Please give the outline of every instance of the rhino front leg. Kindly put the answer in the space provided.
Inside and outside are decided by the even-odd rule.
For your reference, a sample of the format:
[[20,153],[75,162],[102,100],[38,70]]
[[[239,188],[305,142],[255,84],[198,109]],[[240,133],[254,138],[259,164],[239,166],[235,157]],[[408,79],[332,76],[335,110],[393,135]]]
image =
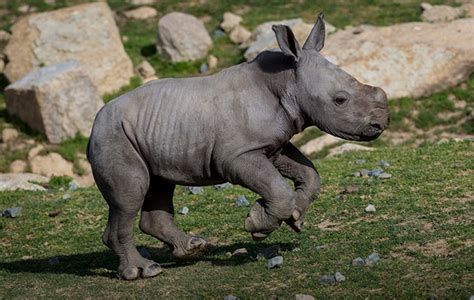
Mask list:
[[320,188],[320,177],[312,162],[305,156],[293,145],[290,142],[282,151],[280,156],[278,156],[274,163],[275,166],[283,176],[290,179],[294,182],[296,194],[296,209],[291,218],[284,221],[297,232],[301,231],[304,221],[304,217],[310,205],[316,198],[319,194]]
[[197,237],[188,235],[181,231],[174,223],[174,209],[172,200],[175,187],[174,184],[167,183],[152,179],[150,188],[148,192],[142,207],[140,222],[140,227],[143,232],[157,238],[168,245],[172,251],[174,257],[178,260],[187,260],[201,257],[206,251],[208,244],[204,239]]
[[251,209],[245,221],[245,230],[251,233],[254,240],[261,240],[267,237],[271,232],[275,230],[281,225],[282,221],[289,219],[292,215],[295,209],[295,200],[296,194],[291,188],[279,172],[266,156],[259,154],[248,153],[233,160],[232,165],[228,166],[226,177],[231,182],[245,187],[259,194],[263,199],[258,200]]

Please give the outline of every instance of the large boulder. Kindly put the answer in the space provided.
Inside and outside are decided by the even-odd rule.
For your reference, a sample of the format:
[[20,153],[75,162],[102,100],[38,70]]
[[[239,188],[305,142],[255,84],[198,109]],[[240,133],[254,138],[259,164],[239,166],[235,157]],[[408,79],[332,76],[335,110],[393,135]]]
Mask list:
[[46,183],[50,180],[46,177],[29,173],[25,173],[15,174],[7,173],[5,174],[0,174],[0,191],[13,191],[20,190],[41,191],[45,191],[45,188],[36,183]]
[[347,28],[329,36],[325,47],[322,52],[326,57],[363,82],[369,84],[382,87],[386,92],[389,98],[410,97],[421,97],[465,81],[474,70],[474,44],[469,37],[474,37],[474,19],[460,19],[446,23],[406,23],[385,27],[364,26]]
[[428,3],[421,3],[421,7],[423,11],[421,17],[422,21],[432,22],[436,22],[451,21],[455,19],[460,18],[464,13],[464,9],[461,7],[453,7],[445,5],[432,5]]
[[[252,42],[248,44],[248,47],[244,55],[247,61],[254,59],[261,51],[278,48],[278,45],[274,33],[272,29],[272,25],[277,24],[286,25],[291,28],[301,46],[303,45],[309,35],[314,24],[308,24],[299,18],[287,20],[271,21],[259,25],[253,32],[251,38]],[[325,21],[326,29],[326,35],[335,31],[335,27]]]
[[341,142],[343,140],[337,137],[327,134],[325,134],[321,136],[311,140],[306,143],[300,147],[300,150],[306,155],[311,155],[311,154],[319,152],[325,148],[336,144]]
[[78,62],[73,60],[47,66],[32,72],[9,86],[5,90],[5,98],[8,112],[18,117],[33,129],[45,134],[51,143],[58,143],[65,139],[74,137],[78,132],[85,136],[89,136],[95,115],[103,104],[102,100],[91,80],[80,67]]
[[48,177],[59,176],[68,176],[72,178],[74,175],[73,168],[73,164],[65,159],[57,153],[53,152],[43,156],[38,155],[34,157],[30,162],[31,169],[33,173],[41,175]]
[[21,19],[12,27],[12,35],[5,50],[9,62],[5,69],[5,75],[10,82],[15,82],[33,70],[69,59],[79,60],[101,95],[112,92],[129,83],[129,79],[133,76],[133,69],[132,64],[122,45],[118,29],[115,23],[112,12],[105,2],[97,3],[85,4],[44,13],[34,14]]
[[157,50],[160,55],[174,62],[187,61],[191,61],[206,57],[208,51],[212,46],[212,41],[204,26],[203,22],[191,15],[178,12],[172,12],[161,18],[158,25],[157,44]]

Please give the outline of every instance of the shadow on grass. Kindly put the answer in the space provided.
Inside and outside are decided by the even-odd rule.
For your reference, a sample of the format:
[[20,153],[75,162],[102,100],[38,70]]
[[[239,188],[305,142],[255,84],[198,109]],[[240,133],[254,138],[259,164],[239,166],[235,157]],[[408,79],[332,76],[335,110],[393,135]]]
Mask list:
[[[0,270],[12,273],[33,273],[70,274],[80,276],[97,276],[109,278],[117,278],[116,270],[118,266],[118,257],[110,250],[100,251],[80,254],[62,255],[49,257],[41,259],[34,259],[20,260],[9,262],[0,262]],[[210,245],[207,254],[199,260],[184,262],[177,262],[172,258],[170,250],[166,247],[157,248],[153,247],[147,247],[151,255],[151,259],[159,263],[165,269],[172,269],[194,264],[200,261],[210,262],[214,266],[236,266],[255,262],[257,253],[265,248],[272,246],[274,244],[258,243],[250,243],[238,243],[230,245]],[[246,248],[250,254],[243,256],[222,257],[228,252],[232,252],[240,248]],[[283,243],[278,245],[280,246],[280,251],[290,251],[297,246],[291,243]]]

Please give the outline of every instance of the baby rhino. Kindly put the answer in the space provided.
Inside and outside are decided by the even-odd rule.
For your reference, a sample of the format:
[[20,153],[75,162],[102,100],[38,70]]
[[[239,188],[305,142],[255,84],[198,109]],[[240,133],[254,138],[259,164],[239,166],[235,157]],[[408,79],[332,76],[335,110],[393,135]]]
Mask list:
[[[151,82],[114,100],[103,107],[96,117],[88,147],[88,155],[97,185],[109,206],[109,219],[102,239],[120,258],[119,275],[126,280],[156,276],[161,270],[158,264],[141,256],[134,245],[132,228],[136,215],[141,210],[140,229],[167,244],[177,259],[195,258],[203,254],[207,245],[206,240],[183,233],[174,223],[173,193],[176,185],[202,186],[230,182],[247,188],[262,196],[251,209],[244,223],[245,230],[251,233],[255,240],[263,239],[285,222],[298,233],[301,229],[304,218],[310,204],[319,193],[320,178],[312,162],[289,142],[292,136],[310,126],[315,126],[328,133],[348,140],[367,141],[377,138],[388,124],[389,118],[386,95],[382,89],[363,84],[324,58],[319,52],[324,46],[325,30],[322,13],[316,23],[302,49],[290,28],[282,25],[274,25],[273,29],[281,51],[264,51],[251,62],[231,67],[211,76],[180,79],[165,79]],[[290,186],[285,178],[294,181],[295,189]]]

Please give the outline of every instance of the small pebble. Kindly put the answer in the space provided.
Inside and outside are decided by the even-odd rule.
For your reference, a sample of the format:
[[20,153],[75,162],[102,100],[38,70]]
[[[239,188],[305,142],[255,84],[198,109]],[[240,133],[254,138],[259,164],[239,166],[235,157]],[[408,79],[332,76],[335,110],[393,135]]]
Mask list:
[[54,258],[50,258],[48,262],[50,265],[57,265],[61,262],[60,261],[58,257],[52,257]]
[[179,211],[179,214],[183,215],[187,215],[189,212],[189,208],[185,206],[186,207],[182,207]]
[[231,183],[227,182],[226,183],[215,185],[213,186],[215,190],[223,190],[229,188],[231,188],[233,185]]
[[48,216],[53,218],[56,217],[62,213],[62,211],[60,210],[56,210],[48,214]]
[[150,259],[151,257],[151,255],[146,247],[138,247],[138,249],[137,249],[141,256],[145,258],[146,259]]
[[71,197],[72,196],[68,193],[67,193],[63,195],[62,200],[69,200]]
[[226,252],[226,254],[225,254],[227,257],[231,257],[232,255],[232,253],[230,252]]
[[470,300],[474,300],[474,295],[471,295],[469,299]]
[[248,252],[246,248],[238,248],[240,249],[236,249],[231,255],[232,256],[244,256],[248,255]]
[[270,269],[277,267],[281,267],[283,264],[283,257],[281,256],[276,256],[268,260],[267,264],[267,268]]
[[375,213],[376,211],[376,209],[374,205],[370,204],[365,208],[365,211],[368,213]]
[[336,272],[334,275],[336,282],[342,282],[346,280],[345,276],[340,273],[341,272]]
[[321,275],[319,282],[322,284],[335,284],[336,282],[335,276],[333,275],[323,275],[322,277]]
[[370,171],[369,170],[368,176],[377,177],[383,173],[384,171],[382,169],[376,168],[378,169],[374,169]]
[[73,181],[71,181],[68,186],[68,190],[70,191],[74,191],[77,190],[79,186],[78,186],[77,182]]
[[387,161],[386,161],[382,159],[383,160],[380,160],[378,164],[380,164],[378,165],[386,168],[391,166],[390,165]]
[[297,247],[293,249],[292,248],[292,252],[300,252],[301,250],[301,249]]
[[369,173],[370,171],[366,169],[363,169],[360,171],[360,175],[363,177],[368,177],[369,175]]
[[381,179],[388,179],[392,177],[392,175],[388,173],[383,173],[379,175],[378,178]]
[[204,188],[202,187],[191,186],[187,186],[186,188],[191,194],[195,195],[202,194],[204,192]]
[[376,264],[380,259],[380,255],[376,252],[374,252],[370,254],[365,260],[367,265],[371,265]]
[[34,257],[30,256],[22,256],[21,259],[24,260],[30,260]]
[[305,294],[296,294],[295,296],[295,300],[315,300],[315,298],[313,296]]
[[20,207],[14,207],[12,208],[8,208],[2,212],[2,216],[4,217],[15,218],[21,214],[22,208]]
[[214,38],[220,38],[225,36],[226,35],[224,31],[220,29],[218,29],[214,31],[212,35],[213,35]]
[[209,69],[207,64],[205,63],[201,64],[201,65],[199,69],[199,73],[206,73]]
[[224,297],[224,300],[237,300],[238,298],[236,296],[230,295],[228,295]]
[[364,159],[358,159],[354,162],[356,162],[356,164],[362,164],[366,163],[366,160]]
[[338,194],[340,195],[336,195],[334,199],[338,201],[340,200],[344,200],[344,195]]
[[350,185],[352,186],[346,186],[343,192],[343,193],[348,194],[355,193],[359,191],[359,187],[358,186],[354,186]]
[[361,177],[361,172],[358,171],[358,172],[353,173],[352,175],[355,177]]
[[245,196],[241,195],[242,196],[238,196],[238,197],[235,201],[235,205],[238,207],[244,207],[249,206],[249,202],[246,198]]
[[360,257],[358,257],[352,260],[352,265],[355,266],[364,266],[366,265],[366,261],[362,258]]

